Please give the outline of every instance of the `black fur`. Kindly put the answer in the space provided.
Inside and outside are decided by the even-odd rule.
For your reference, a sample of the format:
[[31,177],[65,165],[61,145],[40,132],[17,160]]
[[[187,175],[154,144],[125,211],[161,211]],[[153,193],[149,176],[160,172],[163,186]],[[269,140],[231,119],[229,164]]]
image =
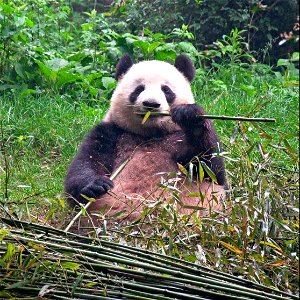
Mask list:
[[129,54],[125,54],[120,60],[117,65],[116,67],[116,71],[115,75],[118,80],[120,79],[122,75],[123,75],[130,69],[133,64],[133,62]]
[[184,165],[188,163],[196,156],[207,164],[207,165],[215,174],[219,185],[225,185],[226,181],[225,166],[223,158],[219,157],[220,156],[213,157],[212,154],[222,150],[221,144],[211,121],[210,120],[199,117],[205,113],[202,107],[196,104],[185,104],[181,105],[178,105],[171,109],[171,115],[173,122],[177,123],[182,128],[186,135],[189,149],[181,155],[179,152],[178,162]]
[[131,103],[135,103],[139,95],[145,90],[145,86],[141,84],[142,85],[138,85],[131,94],[130,93],[129,99]]
[[165,95],[166,99],[169,104],[172,104],[176,98],[176,96],[174,92],[172,91],[170,87],[166,85],[162,85],[161,88]]
[[187,56],[183,55],[180,55],[176,58],[174,66],[190,81],[191,81],[194,79],[195,75],[195,68],[192,62]]
[[124,131],[115,125],[102,122],[93,128],[91,132],[88,134],[83,142],[77,155],[74,159],[68,171],[65,181],[65,191],[68,197],[70,203],[73,207],[78,200],[81,203],[85,203],[88,201],[80,195],[82,194],[92,198],[100,196],[108,191],[113,185],[112,181],[109,178],[113,169],[115,156],[116,155],[115,150],[116,142]]

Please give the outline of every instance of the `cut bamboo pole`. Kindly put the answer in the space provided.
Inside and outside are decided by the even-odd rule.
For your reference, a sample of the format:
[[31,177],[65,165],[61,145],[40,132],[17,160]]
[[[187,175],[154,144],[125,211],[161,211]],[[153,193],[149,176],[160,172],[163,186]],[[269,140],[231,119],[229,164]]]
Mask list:
[[[206,115],[199,115],[199,117],[206,119],[211,119],[228,120],[239,121],[258,122],[276,122],[276,119],[274,118],[256,118],[237,116],[227,116],[221,115],[223,116],[213,115],[208,115],[204,114]],[[139,115],[144,115],[148,117],[146,118],[147,120],[149,116],[170,116],[170,113],[166,112],[147,112],[146,114],[144,113],[135,113]],[[144,121],[143,119],[144,123],[146,120]]]
[[[170,300],[175,298],[182,299],[257,299],[268,300],[297,299],[297,297],[277,290],[254,283],[248,282],[236,276],[234,283],[232,279],[233,275],[214,271],[195,264],[190,263],[161,254],[153,253],[147,250],[147,259],[145,259],[145,250],[117,244],[103,240],[95,240],[37,224],[1,218],[2,222],[11,226],[4,235],[0,248],[1,256],[5,255],[8,248],[13,249],[18,254],[19,260],[10,260],[10,269],[2,268],[0,272],[0,278],[2,278],[2,286],[8,290],[28,295],[41,295],[45,293],[51,297],[65,297],[91,299],[103,299],[103,295],[116,299],[124,298],[131,299],[153,299]],[[136,250],[128,253],[129,249]],[[26,261],[25,266],[21,263]],[[202,273],[202,268],[206,273]]]

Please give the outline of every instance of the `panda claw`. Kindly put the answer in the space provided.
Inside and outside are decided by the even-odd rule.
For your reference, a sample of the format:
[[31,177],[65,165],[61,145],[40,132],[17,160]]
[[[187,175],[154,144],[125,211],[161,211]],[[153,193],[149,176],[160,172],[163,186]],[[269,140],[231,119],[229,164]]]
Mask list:
[[182,105],[178,105],[172,108],[171,111],[171,116],[173,121],[182,127],[187,127],[192,126],[199,125],[203,124],[204,119],[200,116],[204,114],[204,110],[199,105],[195,104],[184,104]]
[[106,178],[102,177],[104,178],[98,178],[93,181],[86,186],[81,190],[81,194],[82,194],[88,197],[93,198],[101,196],[104,194],[114,186],[112,181],[110,179]]

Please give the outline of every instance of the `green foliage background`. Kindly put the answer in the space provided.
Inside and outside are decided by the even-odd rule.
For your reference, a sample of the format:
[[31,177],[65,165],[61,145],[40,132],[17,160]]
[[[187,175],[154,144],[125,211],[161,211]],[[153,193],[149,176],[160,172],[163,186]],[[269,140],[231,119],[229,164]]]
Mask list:
[[[230,188],[223,212],[211,212],[207,218],[200,219],[194,216],[180,216],[176,210],[175,195],[169,203],[160,201],[146,208],[141,219],[135,224],[139,229],[123,225],[108,231],[104,223],[101,233],[104,238],[122,243],[134,244],[144,248],[168,254],[224,271],[240,275],[251,280],[297,294],[299,251],[298,241],[299,219],[298,199],[299,193],[298,159],[299,107],[298,95],[299,89],[299,55],[293,43],[299,31],[294,30],[292,37],[283,44],[282,57],[276,49],[279,33],[293,26],[296,17],[294,9],[298,2],[286,1],[264,2],[269,8],[260,7],[261,2],[247,1],[114,1],[107,1],[50,1],[42,0],[14,1],[0,0],[0,172],[1,188],[0,192],[1,214],[31,221],[48,222],[62,228],[71,217],[62,193],[62,183],[68,165],[85,133],[103,117],[109,104],[109,100],[115,86],[114,71],[118,59],[127,51],[137,61],[143,59],[157,59],[173,62],[177,54],[184,53],[194,61],[197,69],[192,88],[196,99],[209,113],[220,115],[239,115],[253,117],[276,117],[276,124],[253,123],[215,122],[217,130],[222,138]],[[152,228],[152,232],[144,232],[141,228],[145,223]],[[268,56],[274,64],[266,64]],[[149,217],[155,209],[156,218]]]

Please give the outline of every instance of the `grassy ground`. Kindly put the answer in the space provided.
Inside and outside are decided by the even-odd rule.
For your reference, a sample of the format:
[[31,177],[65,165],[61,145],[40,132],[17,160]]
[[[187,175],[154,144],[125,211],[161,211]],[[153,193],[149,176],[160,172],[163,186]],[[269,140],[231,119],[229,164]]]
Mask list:
[[[185,218],[178,216],[172,206],[166,203],[157,203],[158,219],[147,221],[154,230],[149,234],[129,227],[112,230],[106,233],[107,239],[135,244],[156,251],[161,251],[218,269],[236,274],[240,274],[252,280],[293,292],[297,290],[298,242],[298,147],[299,113],[298,90],[287,77],[279,77],[269,70],[263,69],[242,69],[236,65],[228,69],[222,68],[207,73],[200,70],[193,87],[198,102],[211,114],[277,118],[276,124],[259,123],[240,123],[228,121],[215,121],[215,125],[222,138],[224,144],[230,189],[227,206],[232,208],[224,213],[214,213],[202,220],[195,219],[191,225]],[[10,93],[0,97],[1,135],[0,177],[1,181],[0,199],[1,206],[6,208],[9,212],[25,219],[35,220],[36,215],[46,217],[59,226],[65,226],[64,217],[67,212],[62,192],[62,186],[67,167],[85,133],[102,118],[107,108],[107,104],[92,100],[88,102],[73,98],[69,95],[45,94],[24,97]]]

